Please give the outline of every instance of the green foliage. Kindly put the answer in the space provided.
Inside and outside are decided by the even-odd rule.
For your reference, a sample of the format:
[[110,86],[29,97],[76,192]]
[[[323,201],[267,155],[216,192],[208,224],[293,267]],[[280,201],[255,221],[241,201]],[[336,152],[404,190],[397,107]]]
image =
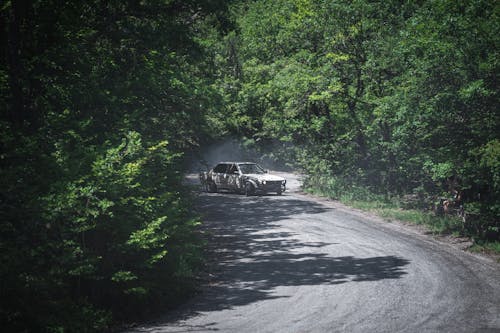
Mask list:
[[114,322],[144,315],[161,305],[170,306],[190,292],[200,260],[200,244],[195,231],[198,221],[190,209],[191,201],[181,182],[183,153],[197,145],[208,127],[205,109],[215,106],[210,97],[217,94],[211,86],[213,65],[206,55],[208,47],[201,38],[218,31],[206,22],[224,25],[225,4],[221,1],[71,1],[38,0],[34,1],[8,1],[0,9],[2,40],[0,63],[0,101],[4,108],[0,116],[0,256],[2,263],[0,270],[0,320],[5,331],[87,332],[107,330]]
[[[484,221],[468,231],[481,237],[498,238],[496,230],[500,219],[498,181],[498,144],[500,129],[500,114],[498,110],[498,47],[499,43],[498,6],[491,2],[479,0],[460,2],[446,0],[415,2],[381,1],[322,1],[282,0],[236,3],[233,7],[237,28],[230,38],[231,44],[220,43],[222,49],[230,47],[232,58],[219,58],[221,66],[218,85],[225,101],[226,131],[252,140],[265,152],[272,146],[273,156],[291,161],[307,173],[311,184],[335,198],[367,200],[419,193],[424,208],[445,197],[455,200],[458,205],[477,202],[478,212],[468,214],[471,219]],[[232,88],[230,94],[224,94],[229,84]],[[236,66],[238,75],[232,75]]]
[[493,189],[496,193],[500,193],[500,142],[499,138],[489,142],[480,148],[480,152],[481,156],[480,161],[481,166],[487,169],[493,181]]
[[[481,239],[498,239],[500,224],[500,119],[497,84],[499,39],[498,4],[483,0],[419,2],[348,0],[210,1],[22,1],[7,1],[0,9],[2,36],[0,64],[0,103],[5,107],[0,115],[0,256],[3,264],[0,270],[0,318],[11,331],[103,331],[120,315],[124,318],[153,303],[173,303],[188,290],[199,261],[199,244],[194,232],[199,220],[191,214],[189,197],[181,184],[183,157],[212,138],[231,135],[243,138],[244,146],[261,149],[269,158],[295,164],[309,174],[307,185],[315,191],[352,202],[373,202],[383,210],[395,199],[416,194],[421,209],[446,199],[464,207],[468,222],[460,226],[444,218],[435,223],[437,230],[452,230]],[[383,214],[408,214],[390,210]]]
[[498,258],[498,254],[500,253],[500,242],[496,241],[497,242],[482,242],[475,244],[471,247],[471,251],[476,252],[487,253],[496,254],[497,256],[497,262],[499,262],[500,264],[500,258]]
[[[116,318],[132,314],[138,301],[143,306],[160,296],[166,304],[179,296],[182,288],[188,287],[199,258],[199,248],[192,234],[197,223],[189,211],[189,202],[181,192],[180,155],[170,151],[166,142],[160,142],[154,146],[145,147],[138,132],[131,132],[116,146],[106,142],[102,153],[94,153],[95,161],[89,165],[89,171],[74,180],[70,171],[45,186],[43,194],[31,186],[39,185],[40,179],[29,179],[31,191],[38,193],[38,197],[28,196],[21,217],[15,202],[25,191],[21,180],[11,192],[4,192],[2,254],[4,261],[2,276],[6,283],[2,293],[2,317],[12,327],[20,325],[10,309],[16,309],[18,316],[28,313],[35,313],[33,325],[48,327],[60,325],[67,328],[60,318],[46,315],[50,313],[65,312],[69,317],[82,316],[78,330],[101,330],[109,324],[110,314],[99,309],[109,309],[120,314]],[[37,296],[36,302],[24,303],[32,294]],[[87,321],[93,325],[100,323],[105,326],[87,327]],[[91,320],[84,314],[98,316]],[[73,312],[66,312],[68,303]],[[42,313],[37,307],[46,308]]]

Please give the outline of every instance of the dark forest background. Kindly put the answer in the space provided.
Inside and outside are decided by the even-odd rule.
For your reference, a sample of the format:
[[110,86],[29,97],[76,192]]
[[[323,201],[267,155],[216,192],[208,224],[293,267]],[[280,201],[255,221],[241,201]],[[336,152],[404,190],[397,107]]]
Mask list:
[[161,307],[173,306],[192,292],[202,260],[202,242],[196,233],[199,218],[192,213],[191,194],[181,183],[189,160],[211,142],[230,137],[239,141],[245,149],[258,150],[263,158],[306,172],[306,186],[330,192],[333,196],[346,192],[357,193],[360,198],[413,198],[412,205],[421,209],[459,207],[463,225],[456,231],[479,241],[498,242],[500,207],[500,116],[498,93],[500,14],[499,2],[475,0],[369,1],[326,0],[226,1],[219,0],[107,1],[18,0],[1,2],[0,112],[0,319],[8,331],[85,332],[108,330],[118,322],[135,320]]

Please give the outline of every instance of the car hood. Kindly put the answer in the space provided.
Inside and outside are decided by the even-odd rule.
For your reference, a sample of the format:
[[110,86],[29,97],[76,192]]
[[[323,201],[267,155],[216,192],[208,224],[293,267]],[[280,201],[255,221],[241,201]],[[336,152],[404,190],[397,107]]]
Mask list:
[[268,174],[245,174],[245,176],[252,178],[258,179],[260,181],[281,181],[285,180],[284,178],[279,176]]

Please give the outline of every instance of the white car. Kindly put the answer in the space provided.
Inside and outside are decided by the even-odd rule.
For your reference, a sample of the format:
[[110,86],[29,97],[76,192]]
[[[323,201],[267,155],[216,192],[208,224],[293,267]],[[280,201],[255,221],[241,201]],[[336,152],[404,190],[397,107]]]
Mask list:
[[244,193],[247,195],[262,194],[271,192],[275,192],[280,196],[286,189],[286,180],[282,177],[270,174],[256,163],[246,162],[221,162],[212,169],[207,172],[200,173],[200,180],[202,185],[207,192],[216,192],[219,190],[228,190],[240,193]]

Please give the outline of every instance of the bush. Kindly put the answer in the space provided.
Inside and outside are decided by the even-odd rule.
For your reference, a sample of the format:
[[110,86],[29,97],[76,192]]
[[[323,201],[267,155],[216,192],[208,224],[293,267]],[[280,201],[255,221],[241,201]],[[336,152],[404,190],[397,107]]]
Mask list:
[[[193,234],[198,221],[190,212],[188,196],[182,189],[180,172],[178,168],[180,155],[170,151],[165,141],[145,146],[138,132],[129,132],[117,145],[108,142],[84,152],[75,150],[71,152],[55,151],[51,154],[59,157],[57,163],[52,164],[54,170],[52,179],[39,168],[49,160],[33,151],[29,152],[40,163],[14,164],[2,169],[3,185],[1,207],[3,213],[1,251],[3,264],[0,270],[2,281],[0,315],[5,328],[14,331],[101,331],[110,326],[113,319],[123,319],[149,310],[148,305],[152,302],[156,305],[174,303],[190,289],[200,257],[198,241]],[[71,168],[77,155],[85,155],[88,162],[77,169]],[[7,157],[12,161],[25,150],[12,149],[12,154]],[[34,176],[30,178],[21,178],[26,171]],[[11,180],[16,176],[20,177],[17,183]]]

